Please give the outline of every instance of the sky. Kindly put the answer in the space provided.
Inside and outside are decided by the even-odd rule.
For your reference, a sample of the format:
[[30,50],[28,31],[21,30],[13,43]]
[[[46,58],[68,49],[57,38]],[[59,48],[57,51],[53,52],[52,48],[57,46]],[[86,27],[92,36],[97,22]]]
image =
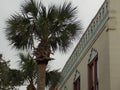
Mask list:
[[[10,42],[6,40],[5,31],[6,25],[5,21],[10,17],[11,14],[12,16],[15,12],[19,12],[20,10],[20,5],[25,1],[23,0],[0,0],[0,53],[3,54],[4,59],[6,60],[10,60],[11,61],[10,65],[11,63],[11,68],[18,68],[18,62],[19,60],[18,55],[18,51],[13,48],[9,45],[10,43]],[[102,4],[105,0],[66,0],[67,1],[71,1],[73,5],[74,6],[72,7],[77,6],[78,12],[78,18],[81,22],[83,28],[83,32],[84,32],[91,21],[96,14],[98,10]],[[52,61],[49,64],[49,68],[54,69],[58,69],[62,70],[62,69],[64,66],[66,62],[70,56],[72,52],[74,49],[74,48],[80,39],[79,39],[74,42],[74,43],[68,51],[68,52],[63,54],[57,51],[55,53],[53,57],[54,58],[56,59]],[[55,3],[53,4],[58,4],[58,5],[63,3],[65,0],[41,0],[45,5],[49,5]],[[22,88],[22,89],[19,90],[26,90]]]

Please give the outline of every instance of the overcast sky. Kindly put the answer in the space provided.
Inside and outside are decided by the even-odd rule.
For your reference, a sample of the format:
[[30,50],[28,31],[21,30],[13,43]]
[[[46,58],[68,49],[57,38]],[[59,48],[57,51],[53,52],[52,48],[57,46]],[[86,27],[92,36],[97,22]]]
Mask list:
[[[1,52],[6,60],[11,60],[11,66],[12,68],[16,68],[17,66],[18,57],[17,56],[18,54],[16,50],[10,47],[9,43],[6,39],[5,34],[5,30],[6,26],[5,22],[10,16],[11,15],[16,12],[19,12],[21,3],[23,3],[24,0],[0,0],[0,54]],[[78,8],[78,19],[81,20],[82,25],[85,31],[86,28],[89,24],[92,19],[95,15],[102,4],[105,0],[70,0],[68,1],[72,1],[73,6],[77,6]],[[69,53],[63,54],[62,54],[58,52],[56,52],[54,56],[55,60],[51,62],[50,63],[50,68],[58,69],[62,69],[68,59],[74,48],[77,43],[78,39],[72,47],[71,45],[71,49],[67,52]],[[52,3],[59,4],[63,3],[64,0],[42,0],[40,1],[44,1],[45,4],[48,5]],[[69,0],[65,0],[67,1]],[[21,90],[23,90],[22,88]]]

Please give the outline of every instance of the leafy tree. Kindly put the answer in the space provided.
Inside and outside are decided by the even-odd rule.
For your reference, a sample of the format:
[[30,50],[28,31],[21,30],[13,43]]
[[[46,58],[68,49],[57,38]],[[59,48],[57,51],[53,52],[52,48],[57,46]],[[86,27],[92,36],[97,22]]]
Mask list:
[[16,90],[15,86],[18,86],[22,84],[23,83],[22,80],[23,82],[21,75],[23,74],[18,70],[14,69],[10,69],[9,65],[9,61],[5,61],[2,57],[2,54],[0,54],[0,90]]
[[9,69],[9,67],[7,63],[9,62],[4,62],[6,61],[2,59],[2,54],[0,54],[0,88],[1,90],[5,90],[9,88],[8,82],[6,81],[8,81],[8,77],[7,77]]
[[[13,15],[7,20],[6,37],[7,35],[8,40],[10,40],[12,45],[18,49],[28,49],[30,48],[34,50],[33,54],[34,54],[36,62],[37,62],[37,90],[44,90],[45,88],[45,87],[46,67],[49,61],[53,59],[49,56],[53,53],[58,49],[61,51],[65,52],[69,47],[76,37],[81,28],[79,21],[76,20],[76,6],[74,9],[71,4],[72,3],[65,3],[62,5],[58,7],[54,5],[49,6],[48,8],[44,6],[41,2],[37,2],[34,0],[28,0],[22,5],[21,6],[21,12]],[[38,42],[38,46],[36,48],[35,45],[36,40]]]
[[23,79],[24,81],[23,74],[20,70],[14,69],[9,69],[7,76],[8,78],[9,86],[12,87],[13,90],[17,87],[15,86],[19,86],[23,85]]

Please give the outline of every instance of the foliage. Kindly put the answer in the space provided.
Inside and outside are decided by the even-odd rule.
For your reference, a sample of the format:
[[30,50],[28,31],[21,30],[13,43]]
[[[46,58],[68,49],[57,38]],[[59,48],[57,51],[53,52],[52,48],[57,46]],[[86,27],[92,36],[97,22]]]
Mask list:
[[25,81],[29,83],[33,83],[36,78],[36,74],[37,66],[33,58],[33,57],[30,56],[30,54],[25,55],[22,53],[19,54],[20,62],[19,64],[20,68],[21,72],[22,70],[24,81]]
[[15,86],[18,86],[24,83],[22,82],[23,80],[22,81],[23,77],[22,79],[22,74],[19,70],[13,69],[12,70],[9,66],[9,61],[6,61],[2,59],[2,55],[1,54],[0,63],[0,90],[13,90],[14,89],[15,90],[16,89]]
[[8,75],[9,85],[12,86],[19,86],[23,85],[23,81],[24,77],[23,79],[23,74],[20,70],[14,69],[9,69]]
[[0,62],[0,89],[8,89],[9,88],[8,77],[7,77],[9,70],[9,66],[8,68],[7,62],[5,62],[1,57]]
[[[7,63],[6,61],[2,59],[2,54],[0,54],[1,55],[0,62],[0,90],[16,90],[16,88],[14,87],[24,85],[25,83],[29,84],[28,87],[32,81],[33,84],[31,85],[33,85],[37,84],[35,83],[37,78],[36,76],[37,72],[36,69],[37,71],[36,67],[37,69],[36,65],[37,66],[33,59],[34,58],[30,56],[30,54],[25,55],[22,53],[21,52],[19,56],[20,58],[20,70],[15,69],[11,69],[9,66],[9,60]],[[51,71],[47,70],[46,75],[46,86],[52,87],[56,87],[55,86],[58,82],[60,78],[60,72],[57,70],[55,70]],[[32,86],[33,89],[34,86]]]

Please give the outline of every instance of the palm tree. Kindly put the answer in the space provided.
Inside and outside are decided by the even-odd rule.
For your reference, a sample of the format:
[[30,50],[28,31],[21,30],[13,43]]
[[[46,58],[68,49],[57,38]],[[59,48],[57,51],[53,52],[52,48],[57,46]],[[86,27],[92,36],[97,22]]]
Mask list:
[[57,90],[55,88],[57,87],[58,83],[59,82],[61,77],[61,73],[57,70],[55,70],[49,71],[49,69],[46,73],[46,86],[50,87],[49,88],[49,90]]
[[[24,3],[26,4],[21,5],[21,13],[17,13],[11,16],[7,21],[6,35],[8,39],[9,40],[10,40],[12,45],[18,49],[28,49],[30,48],[34,50],[33,54],[34,54],[36,62],[37,62],[37,90],[44,90],[45,88],[46,67],[49,61],[53,59],[49,56],[53,53],[58,49],[65,52],[69,47],[76,37],[78,33],[81,29],[80,23],[76,20],[76,7],[74,8],[73,9],[71,3],[65,3],[59,7],[58,7],[54,5],[49,6],[48,8],[44,6],[41,2],[35,2],[35,0],[29,0]],[[36,48],[35,45],[36,40],[38,42],[38,46]]]
[[22,53],[19,54],[20,61],[19,66],[20,64],[20,70],[21,70],[23,74],[24,82],[28,82],[30,84],[27,86],[27,90],[36,90],[35,86],[34,86],[36,78],[36,66],[37,66],[33,59],[34,58],[30,56],[30,54],[25,55]]
[[[21,77],[25,78],[23,80],[23,82],[27,82],[30,84],[27,86],[27,90],[36,90],[35,86],[34,86],[36,83],[35,84],[36,80],[37,70],[37,66],[35,62],[36,61],[34,61],[32,56],[30,56],[30,54],[25,55],[22,53],[19,54],[20,61],[19,66],[20,64],[20,71],[21,71],[23,75]],[[46,73],[46,86],[48,86],[52,88],[54,88],[60,79],[61,76],[59,71],[57,70],[53,70],[51,71],[47,70]]]

